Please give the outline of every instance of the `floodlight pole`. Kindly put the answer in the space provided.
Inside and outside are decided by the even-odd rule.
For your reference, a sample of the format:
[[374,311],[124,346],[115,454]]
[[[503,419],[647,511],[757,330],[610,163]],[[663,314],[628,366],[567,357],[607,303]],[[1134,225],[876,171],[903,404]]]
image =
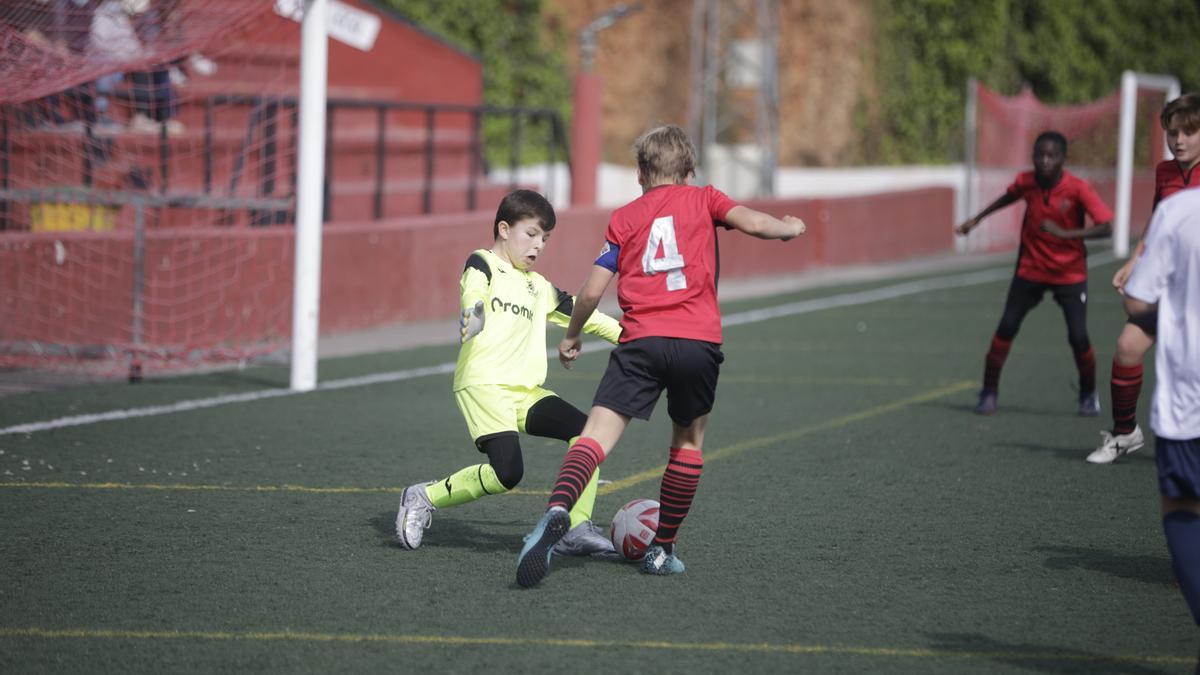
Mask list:
[[602,90],[600,79],[592,71],[597,45],[597,33],[643,8],[640,4],[628,5],[622,3],[589,23],[579,34],[581,54],[580,70],[575,79],[573,102],[574,109],[571,133],[571,206],[595,206],[597,199],[597,173],[602,154],[601,144]]
[[299,117],[299,153],[296,195],[296,224],[291,368],[290,386],[293,391],[311,391],[316,387],[321,265],[326,98],[327,86],[327,38],[328,0],[306,0],[301,32],[301,59]]

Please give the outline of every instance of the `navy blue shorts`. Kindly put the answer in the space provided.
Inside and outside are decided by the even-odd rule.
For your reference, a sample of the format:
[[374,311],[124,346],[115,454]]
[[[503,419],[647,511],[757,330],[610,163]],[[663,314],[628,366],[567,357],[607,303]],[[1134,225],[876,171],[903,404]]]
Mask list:
[[592,402],[626,416],[648,420],[663,390],[667,391],[668,413],[674,423],[682,427],[689,427],[698,418],[709,413],[713,407],[720,364],[725,360],[718,344],[682,338],[646,337],[620,344],[610,355],[608,366]]
[[1161,495],[1173,499],[1200,500],[1200,438],[1188,440],[1175,440],[1160,437],[1156,439],[1155,451]]

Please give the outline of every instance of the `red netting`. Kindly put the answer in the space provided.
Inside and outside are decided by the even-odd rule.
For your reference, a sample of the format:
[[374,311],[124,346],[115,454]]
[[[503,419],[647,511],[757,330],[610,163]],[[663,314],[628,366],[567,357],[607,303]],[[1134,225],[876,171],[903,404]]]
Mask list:
[[[1069,141],[1067,170],[1091,181],[1110,208],[1114,205],[1120,109],[1120,92],[1093,102],[1075,105],[1050,105],[1040,102],[1028,87],[1015,96],[1005,97],[979,84],[977,97],[975,182],[967,188],[972,191],[970,208],[976,213],[1002,193],[1018,172],[1031,170],[1032,145],[1038,134],[1050,130],[1061,132]],[[1135,160],[1133,226],[1140,228],[1149,212],[1154,164],[1162,159],[1163,145],[1158,115],[1164,102],[1162,92],[1142,90],[1138,92],[1137,117],[1135,124]],[[970,243],[975,250],[1002,250],[1014,248],[1018,244],[1022,209],[1015,206],[990,216],[971,236]]]
[[291,231],[283,228],[274,239],[238,226],[290,223],[294,184],[299,22],[281,15],[274,0],[9,0],[0,7],[0,295],[0,366],[64,367],[91,372],[119,372],[138,362],[150,370],[245,358],[279,348],[290,331]]

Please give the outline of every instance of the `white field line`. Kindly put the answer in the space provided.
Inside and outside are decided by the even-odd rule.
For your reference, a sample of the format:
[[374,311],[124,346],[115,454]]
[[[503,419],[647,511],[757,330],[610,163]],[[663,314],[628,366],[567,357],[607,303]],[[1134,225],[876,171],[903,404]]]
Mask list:
[[[847,293],[725,315],[723,326],[735,326],[834,308],[866,304],[929,291],[969,286],[1002,280],[1012,275],[1013,267],[1009,265],[976,272],[929,278],[857,292]],[[0,435],[26,434],[62,428],[191,411],[238,403],[243,403],[307,393],[278,388],[244,393],[181,401],[169,404],[62,417],[55,419],[0,428]],[[319,384],[315,391],[327,391],[409,380],[432,375],[452,373],[456,363],[449,362],[438,365],[328,381]],[[1103,265],[1115,259],[1111,253],[1103,252],[1089,257],[1089,266]],[[582,347],[585,353],[610,350],[613,346],[605,342],[590,342]],[[556,358],[557,349],[548,351],[548,358]]]

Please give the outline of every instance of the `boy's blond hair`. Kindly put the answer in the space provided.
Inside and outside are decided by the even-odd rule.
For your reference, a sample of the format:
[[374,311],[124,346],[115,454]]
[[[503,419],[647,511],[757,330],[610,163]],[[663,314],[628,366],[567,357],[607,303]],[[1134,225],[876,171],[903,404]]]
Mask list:
[[694,173],[697,154],[695,147],[685,131],[676,125],[663,125],[648,130],[639,136],[633,146],[636,156],[638,168],[644,179],[653,185],[667,181],[679,184],[686,183],[688,177]]
[[1200,129],[1200,94],[1190,93],[1181,96],[1171,101],[1164,107],[1160,119],[1164,130],[1169,130],[1173,127],[1189,135]]

